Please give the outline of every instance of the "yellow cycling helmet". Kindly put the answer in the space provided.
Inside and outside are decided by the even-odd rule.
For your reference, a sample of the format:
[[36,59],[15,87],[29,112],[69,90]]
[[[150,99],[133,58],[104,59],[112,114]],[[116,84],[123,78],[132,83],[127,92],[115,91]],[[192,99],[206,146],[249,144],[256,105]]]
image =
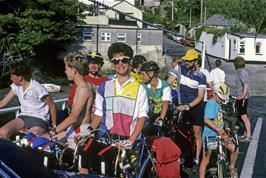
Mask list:
[[187,50],[185,56],[184,56],[180,59],[187,61],[191,61],[195,60],[199,58],[199,53],[194,49],[189,49],[191,50]]
[[218,95],[220,99],[224,100],[226,104],[229,100],[229,89],[227,85],[223,83],[221,83],[215,87],[214,88],[214,93]]

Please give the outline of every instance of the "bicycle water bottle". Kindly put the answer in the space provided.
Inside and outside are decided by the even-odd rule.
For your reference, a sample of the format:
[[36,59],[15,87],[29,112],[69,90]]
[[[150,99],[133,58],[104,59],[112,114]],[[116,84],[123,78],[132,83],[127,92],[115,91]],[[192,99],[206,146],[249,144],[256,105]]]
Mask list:
[[101,174],[104,175],[106,174],[105,163],[104,161],[101,161]]

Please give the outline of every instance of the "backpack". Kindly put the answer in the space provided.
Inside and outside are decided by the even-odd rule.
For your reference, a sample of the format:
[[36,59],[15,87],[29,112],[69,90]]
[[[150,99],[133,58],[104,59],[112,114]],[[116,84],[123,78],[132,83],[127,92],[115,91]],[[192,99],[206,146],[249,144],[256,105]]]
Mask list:
[[155,150],[156,154],[156,168],[157,176],[160,178],[180,178],[180,161],[181,151],[177,145],[169,138],[165,137],[160,137],[155,139],[154,139],[151,145],[154,150]]

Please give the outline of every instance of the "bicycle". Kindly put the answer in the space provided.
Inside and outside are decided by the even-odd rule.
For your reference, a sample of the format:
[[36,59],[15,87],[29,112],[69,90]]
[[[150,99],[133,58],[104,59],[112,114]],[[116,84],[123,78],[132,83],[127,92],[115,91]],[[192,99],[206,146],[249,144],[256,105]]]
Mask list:
[[152,178],[156,177],[156,171],[155,164],[156,160],[154,155],[154,151],[152,151],[146,137],[137,140],[133,146],[127,144],[122,140],[118,137],[117,139],[113,139],[111,135],[107,134],[106,133],[106,137],[98,137],[97,134],[94,134],[94,138],[92,138],[92,133],[96,133],[97,129],[93,129],[91,133],[84,137],[79,141],[78,145],[82,148],[87,143],[89,139],[95,139],[94,141],[99,142],[106,145],[106,147],[112,146],[116,151],[116,157],[112,164],[108,163],[103,160],[99,163],[97,163],[102,165],[94,165],[90,172],[93,172],[93,174],[97,174],[118,177],[133,178],[147,178]]
[[163,127],[167,134],[181,150],[182,153],[180,158],[181,162],[181,177],[188,177],[193,175],[195,171],[192,170],[193,164],[193,158],[196,150],[195,147],[195,143],[193,130],[191,124],[183,118],[184,111],[182,111],[178,113],[177,112],[173,112],[172,116],[169,117],[171,118],[167,118],[163,125]]
[[[224,148],[224,144],[228,144],[226,142],[232,141],[230,140],[226,140],[226,141],[219,135],[217,136],[208,138],[208,140],[205,140],[205,149],[206,147],[211,150],[216,150],[216,168],[212,167],[206,170],[206,177],[216,177],[217,175],[217,178],[227,178],[231,177],[230,173],[229,162],[227,156],[227,152]],[[214,169],[215,171],[212,170]],[[212,171],[209,171],[210,170]]]

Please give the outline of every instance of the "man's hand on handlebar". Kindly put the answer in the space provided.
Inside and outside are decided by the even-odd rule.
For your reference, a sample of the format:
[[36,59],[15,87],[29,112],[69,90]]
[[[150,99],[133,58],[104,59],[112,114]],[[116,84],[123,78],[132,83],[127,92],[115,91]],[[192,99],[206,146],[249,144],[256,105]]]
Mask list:
[[182,111],[186,111],[190,110],[190,106],[188,105],[180,105],[176,107],[176,109],[178,112]]

